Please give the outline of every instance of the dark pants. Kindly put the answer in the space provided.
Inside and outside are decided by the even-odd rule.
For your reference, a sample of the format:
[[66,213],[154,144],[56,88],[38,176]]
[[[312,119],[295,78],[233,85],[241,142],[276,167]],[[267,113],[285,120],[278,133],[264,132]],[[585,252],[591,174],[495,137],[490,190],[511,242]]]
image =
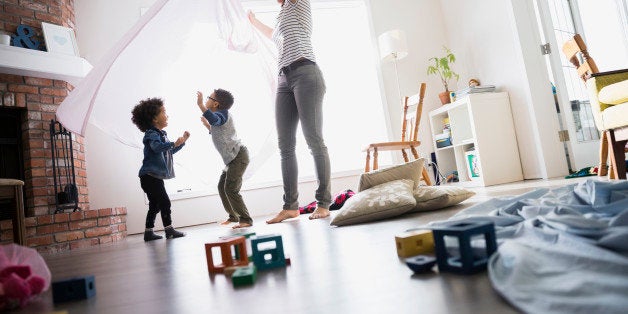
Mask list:
[[162,221],[164,226],[169,226],[172,224],[171,217],[171,203],[165,188],[163,179],[158,179],[148,175],[140,176],[141,187],[148,197],[149,203],[149,209],[146,218],[145,228],[153,228],[157,213],[161,214]]
[[235,158],[227,165],[226,170],[222,172],[219,180],[218,187],[219,194],[225,210],[229,215],[228,221],[252,224],[252,219],[240,193],[240,191],[242,184],[242,177],[249,163],[249,157],[248,150],[245,146],[241,146],[240,150]]

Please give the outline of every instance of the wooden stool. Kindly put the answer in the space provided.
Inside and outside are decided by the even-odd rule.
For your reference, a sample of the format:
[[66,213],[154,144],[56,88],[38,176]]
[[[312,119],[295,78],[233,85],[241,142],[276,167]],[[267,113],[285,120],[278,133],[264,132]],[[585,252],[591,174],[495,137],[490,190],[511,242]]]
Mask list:
[[25,218],[23,196],[23,188],[24,182],[16,179],[0,179],[0,199],[15,199],[15,210],[12,215],[13,242],[22,245],[26,245]]

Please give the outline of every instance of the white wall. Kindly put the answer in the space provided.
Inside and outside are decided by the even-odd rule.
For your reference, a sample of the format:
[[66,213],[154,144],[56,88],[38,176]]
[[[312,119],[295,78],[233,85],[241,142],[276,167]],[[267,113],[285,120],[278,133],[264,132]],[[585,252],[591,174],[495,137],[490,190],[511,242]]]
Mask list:
[[[518,32],[529,32],[515,21],[515,11],[510,1],[491,0],[470,2],[459,0],[366,0],[372,17],[373,43],[379,34],[391,29],[403,29],[407,34],[409,55],[398,62],[399,82],[402,96],[418,93],[419,82],[427,82],[427,91],[424,106],[424,117],[431,110],[441,105],[437,95],[444,89],[436,76],[426,76],[428,58],[442,54],[442,45],[448,45],[459,58],[453,68],[462,75],[457,88],[463,88],[470,77],[477,77],[485,84],[493,84],[510,93],[525,178],[552,177],[550,171],[562,171],[559,160],[562,153],[554,160],[547,158],[556,152],[550,134],[555,131],[551,121],[555,114],[538,103],[545,102],[544,93],[529,85],[537,79],[535,72],[529,69],[530,62],[524,62],[526,48],[520,44]],[[118,143],[90,124],[86,134],[86,152],[90,208],[126,206],[128,210],[127,225],[130,233],[142,232],[147,208],[137,175],[142,156],[140,151]],[[108,49],[137,21],[141,7],[149,7],[155,0],[75,0],[78,41],[82,55],[94,65]],[[173,201],[173,221],[176,226],[194,225],[225,219],[225,214],[217,195],[192,199]],[[269,215],[278,211],[283,203],[281,186],[242,192],[252,216]],[[401,104],[397,103],[397,89],[394,71],[390,64],[382,64],[381,69],[394,139],[400,136]],[[432,149],[429,125],[425,117],[420,128],[420,140],[424,143],[419,150],[422,155],[428,156]],[[332,193],[345,189],[356,189],[358,177],[354,176],[332,179]],[[300,203],[305,204],[313,200],[315,182],[307,182],[300,185]],[[356,169],[360,169],[364,161],[358,160]],[[532,96],[541,93],[541,98]],[[329,154],[333,161],[333,151]]]

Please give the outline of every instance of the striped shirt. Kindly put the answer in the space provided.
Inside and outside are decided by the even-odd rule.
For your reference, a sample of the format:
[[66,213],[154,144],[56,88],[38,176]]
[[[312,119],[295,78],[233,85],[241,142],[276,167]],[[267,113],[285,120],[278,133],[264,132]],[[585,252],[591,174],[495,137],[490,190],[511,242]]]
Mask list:
[[315,57],[311,41],[312,27],[312,21],[310,0],[298,0],[295,4],[289,0],[285,0],[277,18],[277,23],[273,33],[272,38],[278,49],[279,60],[278,67],[280,69],[301,58],[305,58],[315,62]]

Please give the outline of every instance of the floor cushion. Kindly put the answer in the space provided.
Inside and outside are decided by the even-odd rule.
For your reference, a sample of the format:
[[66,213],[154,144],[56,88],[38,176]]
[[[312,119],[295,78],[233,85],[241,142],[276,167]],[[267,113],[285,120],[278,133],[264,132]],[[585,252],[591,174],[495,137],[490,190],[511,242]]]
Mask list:
[[407,212],[415,207],[416,201],[412,193],[414,184],[414,180],[402,179],[383,183],[357,193],[347,200],[343,206],[336,214],[331,221],[331,225],[340,226],[368,222],[383,219],[400,215]]

